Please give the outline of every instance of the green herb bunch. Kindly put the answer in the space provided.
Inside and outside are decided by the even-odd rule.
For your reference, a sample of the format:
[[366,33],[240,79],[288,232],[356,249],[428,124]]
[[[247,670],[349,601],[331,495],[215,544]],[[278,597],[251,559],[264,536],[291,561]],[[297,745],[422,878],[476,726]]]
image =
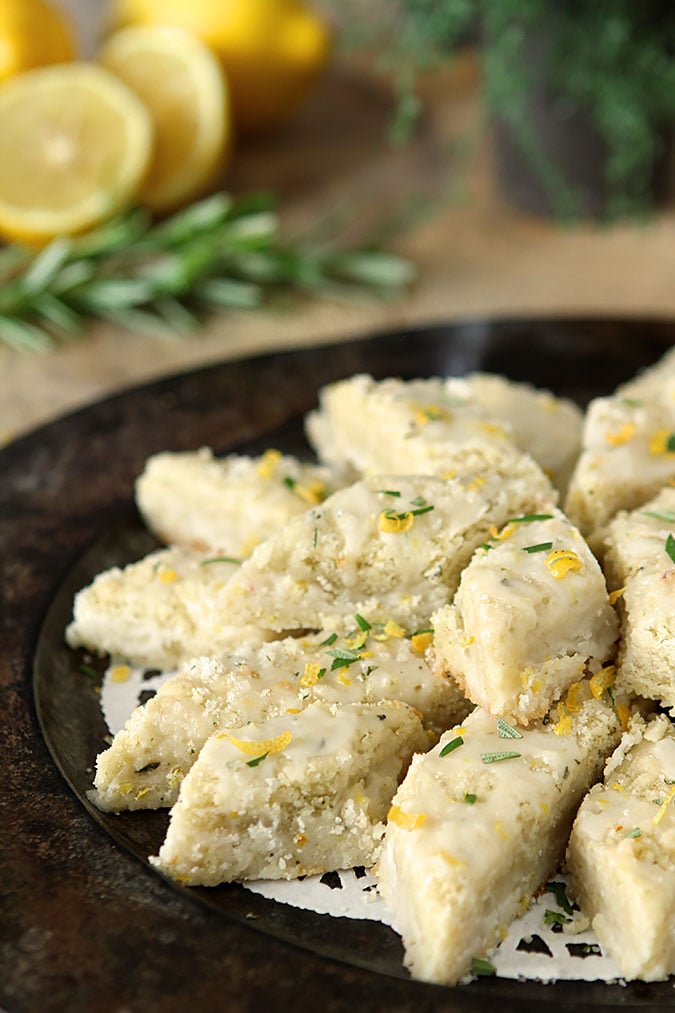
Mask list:
[[194,333],[208,312],[256,309],[276,295],[297,292],[336,297],[359,287],[385,295],[399,292],[413,279],[413,266],[404,259],[373,249],[340,250],[324,245],[285,241],[281,236],[279,219],[270,196],[262,193],[237,200],[220,193],[156,223],[143,210],[135,209],[78,238],[57,238],[37,254],[19,245],[7,245],[0,253],[0,340],[17,348],[44,351],[52,347],[55,338],[78,338],[92,319],[105,319],[128,328],[165,337]]
[[[579,207],[579,195],[574,193],[561,169],[547,156],[532,126],[532,90],[580,111],[597,131],[605,147],[606,216],[635,215],[650,209],[651,167],[668,142],[675,116],[675,6],[668,0],[450,0],[397,0],[398,24],[393,16],[377,44],[385,55],[385,66],[394,72],[399,96],[398,135],[410,126],[420,106],[415,94],[416,75],[440,60],[447,60],[469,38],[478,40],[482,69],[484,102],[488,115],[506,125],[547,193],[552,209],[561,216],[574,217]],[[532,42],[538,52],[534,59],[528,58]],[[369,46],[376,44],[371,34]]]

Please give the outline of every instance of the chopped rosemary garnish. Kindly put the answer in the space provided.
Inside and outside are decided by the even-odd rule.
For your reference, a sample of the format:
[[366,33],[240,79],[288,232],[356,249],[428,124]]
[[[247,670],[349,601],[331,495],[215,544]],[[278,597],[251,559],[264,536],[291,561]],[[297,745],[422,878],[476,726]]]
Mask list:
[[573,914],[573,908],[567,896],[565,884],[559,881],[550,881],[545,884],[545,890],[554,895],[559,908],[560,908],[569,915]]
[[472,805],[476,803],[477,799],[477,795],[473,793],[465,793],[463,801],[467,804]]
[[499,737],[506,738],[519,739],[523,737],[520,732],[505,721],[502,717],[498,716],[496,720],[497,724]]
[[344,667],[348,667],[360,659],[360,651],[344,648],[339,648],[328,652],[334,659],[331,667],[331,671]]
[[401,497],[401,492],[397,490],[382,489],[377,491],[382,494],[395,497]]
[[290,292],[330,296],[365,288],[385,295],[401,291],[413,281],[414,269],[407,260],[372,249],[342,250],[282,239],[274,202],[268,193],[236,198],[222,192],[198,202],[159,222],[141,209],[132,210],[79,237],[58,237],[37,253],[16,243],[6,247],[0,266],[0,341],[21,349],[45,352],[56,338],[82,337],[89,319],[107,319],[135,331],[162,337],[194,334],[206,312],[257,309],[275,295]]
[[99,674],[92,667],[87,664],[83,662],[79,666],[80,671],[84,674],[93,679],[99,679]]
[[549,926],[558,926],[562,927],[562,925],[570,922],[571,918],[559,911],[554,911],[546,908],[544,916],[544,923]]
[[283,476],[282,483],[291,491],[295,491],[297,484],[296,480],[289,476]]
[[509,518],[506,523],[528,523],[532,522],[552,519],[553,515],[549,514],[531,514],[518,517]]
[[667,452],[671,453],[675,452],[675,433],[671,432],[668,437],[666,444]]
[[407,511],[397,512],[393,510],[383,511],[387,519],[402,521],[411,516],[418,516],[429,512],[434,509],[434,505],[427,505]]
[[496,973],[496,969],[492,963],[486,958],[473,956],[471,966],[471,973],[478,976],[494,976]]
[[495,547],[491,544],[487,543],[482,543],[478,546],[486,551],[488,551],[494,548]]
[[640,511],[643,515],[664,521],[668,523],[675,523],[675,511],[669,511],[659,512],[657,511]]
[[675,539],[672,534],[669,534],[666,540],[665,549],[671,561],[675,562]]
[[519,758],[522,754],[512,751],[505,751],[501,752],[497,751],[498,752],[486,752],[481,754],[481,758],[482,762],[487,764],[515,758]]
[[623,839],[633,839],[641,837],[641,830],[637,827],[636,827],[623,834]]
[[240,565],[242,562],[242,560],[238,558],[227,556],[217,556],[202,560],[200,564],[201,566],[208,565],[214,563],[225,562]]
[[325,640],[320,643],[320,646],[329,646],[333,644],[338,638],[337,633],[331,633]]
[[523,551],[530,553],[535,553],[540,552],[547,551],[551,549],[553,544],[551,541],[536,544],[529,546],[523,547]]
[[434,505],[426,505],[421,507],[417,507],[411,511],[412,515],[416,516],[424,514],[434,510]]
[[372,625],[363,617],[362,617],[358,612],[355,616],[355,620],[360,629],[365,632],[372,630]]
[[267,752],[246,762],[246,765],[250,767],[256,767],[270,754]]
[[455,750],[463,745],[464,740],[461,736],[457,736],[446,744],[441,750],[439,754],[440,757],[444,757]]

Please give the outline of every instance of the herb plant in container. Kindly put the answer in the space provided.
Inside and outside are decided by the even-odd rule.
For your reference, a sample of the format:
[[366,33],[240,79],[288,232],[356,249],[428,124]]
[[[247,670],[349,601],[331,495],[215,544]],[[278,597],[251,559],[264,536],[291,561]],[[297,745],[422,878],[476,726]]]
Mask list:
[[[609,218],[640,215],[651,210],[665,194],[675,112],[675,4],[670,0],[398,0],[400,19],[395,58],[401,76],[429,64],[431,57],[446,59],[465,41],[468,29],[476,33],[480,54],[484,105],[492,125],[496,169],[505,197],[521,209],[570,218],[586,216]],[[411,90],[405,101],[411,105]]]

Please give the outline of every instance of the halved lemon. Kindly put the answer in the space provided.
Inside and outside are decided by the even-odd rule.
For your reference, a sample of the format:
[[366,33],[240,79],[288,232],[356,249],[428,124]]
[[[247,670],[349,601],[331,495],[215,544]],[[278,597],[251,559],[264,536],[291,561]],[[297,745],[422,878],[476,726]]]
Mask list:
[[6,237],[31,242],[45,241],[52,237],[85,231],[122,209],[134,200],[151,159],[153,131],[150,115],[133,92],[106,69],[86,63],[71,63],[33,70],[8,81],[0,89],[0,136],[3,142],[0,163],[0,230]]
[[66,18],[58,8],[45,0],[0,0],[0,82],[32,68],[74,60],[76,56],[76,46],[74,37]]
[[206,45],[182,30],[153,26],[126,28],[110,37],[99,54],[99,61],[128,85],[149,109],[155,127],[155,148],[149,171],[141,191],[141,201],[155,212],[165,212],[185,204],[206,192],[223,167],[229,139],[229,99],[227,85],[219,63]]

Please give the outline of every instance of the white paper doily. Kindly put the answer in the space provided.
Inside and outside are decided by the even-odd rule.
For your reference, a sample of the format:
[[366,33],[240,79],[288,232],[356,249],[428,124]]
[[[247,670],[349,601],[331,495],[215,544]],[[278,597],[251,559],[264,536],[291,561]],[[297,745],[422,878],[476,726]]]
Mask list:
[[[583,925],[578,912],[568,914],[558,902],[554,892],[546,891],[538,898],[525,915],[513,922],[506,937],[490,957],[498,977],[546,982],[566,980],[603,981],[608,982],[620,980],[620,972],[611,958],[603,954],[592,930],[575,931]],[[366,871],[361,869],[335,872],[294,881],[254,881],[243,884],[251,891],[278,902],[329,916],[377,921],[392,926],[391,914],[377,891],[376,880]],[[101,708],[111,735],[121,729],[132,710],[156,691],[172,673],[158,673],[127,667],[121,672],[119,666],[111,665],[105,673],[101,693]],[[556,875],[555,882],[565,885],[564,876]]]

